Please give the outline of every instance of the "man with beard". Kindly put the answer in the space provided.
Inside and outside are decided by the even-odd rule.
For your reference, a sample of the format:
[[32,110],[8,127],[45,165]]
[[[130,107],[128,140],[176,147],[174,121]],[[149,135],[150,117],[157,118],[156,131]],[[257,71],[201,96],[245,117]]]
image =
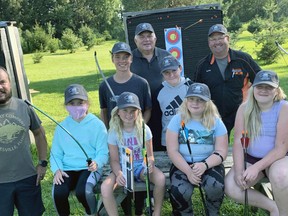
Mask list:
[[[31,108],[23,101],[12,96],[11,85],[10,79],[7,70],[0,66],[0,174],[0,204],[1,214],[6,215],[13,215],[14,210],[14,206],[16,206],[19,215],[42,215],[45,210],[42,200],[40,182],[45,177],[47,163],[46,159],[47,155],[47,143],[44,130],[38,117],[32,108]],[[31,130],[34,136],[37,149],[39,162],[37,166],[34,166],[30,149],[30,143],[29,130]]]

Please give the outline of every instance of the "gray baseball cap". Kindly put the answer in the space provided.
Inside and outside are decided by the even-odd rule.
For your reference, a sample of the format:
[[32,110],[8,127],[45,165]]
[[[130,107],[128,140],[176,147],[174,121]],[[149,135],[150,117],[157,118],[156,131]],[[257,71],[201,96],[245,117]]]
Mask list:
[[177,70],[181,65],[179,61],[175,57],[171,55],[172,56],[167,56],[162,59],[159,64],[160,68],[160,73],[162,73],[168,70]]
[[279,86],[279,79],[276,73],[272,71],[264,70],[260,71],[256,74],[252,87],[256,86],[260,84],[266,84],[276,88]]
[[120,94],[117,100],[117,105],[119,109],[123,109],[129,107],[133,107],[137,108],[141,110],[141,109],[138,96],[135,94],[131,92],[124,92]]
[[212,26],[211,26],[208,33],[208,37],[212,35],[210,34],[212,34],[216,32],[221,33],[226,35],[228,32],[226,28],[225,29],[224,25],[220,24],[216,24]]
[[117,42],[119,43],[115,43],[113,47],[111,52],[113,53],[111,54],[115,54],[121,52],[125,52],[130,54],[131,56],[132,54],[132,53],[131,49],[129,45],[123,42]]
[[154,30],[151,24],[149,23],[141,23],[137,25],[136,28],[135,32],[135,36],[140,34],[145,31],[148,31],[154,33]]
[[68,86],[65,91],[65,99],[64,103],[66,104],[72,100],[75,99],[88,100],[88,96],[87,92],[83,86],[79,84],[72,84]]
[[187,93],[185,97],[185,98],[194,96],[199,97],[204,100],[207,101],[211,100],[211,96],[210,91],[207,85],[202,83],[193,83],[193,84],[189,86]]

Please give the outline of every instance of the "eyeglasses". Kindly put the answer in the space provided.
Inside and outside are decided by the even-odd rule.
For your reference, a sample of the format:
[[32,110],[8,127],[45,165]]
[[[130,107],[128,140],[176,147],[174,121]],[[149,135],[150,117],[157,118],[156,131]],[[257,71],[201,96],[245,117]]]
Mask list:
[[213,38],[209,38],[209,42],[213,42],[214,43],[219,41],[223,41],[227,36],[226,35],[224,36],[219,37],[215,38],[217,37]]
[[188,102],[199,103],[205,103],[206,101],[200,98],[196,97],[188,97],[187,100]]

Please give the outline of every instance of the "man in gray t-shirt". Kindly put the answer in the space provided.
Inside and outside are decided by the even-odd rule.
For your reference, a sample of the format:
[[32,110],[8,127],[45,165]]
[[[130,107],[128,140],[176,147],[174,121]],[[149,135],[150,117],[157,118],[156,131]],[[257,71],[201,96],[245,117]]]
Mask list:
[[[45,177],[47,163],[46,159],[47,155],[47,143],[44,130],[39,119],[32,108],[31,108],[23,101],[12,96],[11,85],[9,76],[5,68],[0,67],[0,174],[0,203],[1,215],[13,215],[15,205],[20,215],[42,215],[45,209],[42,200],[40,182]],[[35,139],[38,155],[39,163],[36,167],[34,166],[30,149],[30,141],[29,130],[31,130]]]

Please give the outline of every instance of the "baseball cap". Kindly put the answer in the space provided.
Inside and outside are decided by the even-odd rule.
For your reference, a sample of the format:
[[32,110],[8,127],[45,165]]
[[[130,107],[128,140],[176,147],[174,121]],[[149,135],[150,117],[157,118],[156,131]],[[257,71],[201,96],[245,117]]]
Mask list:
[[194,96],[199,97],[204,100],[207,101],[209,101],[211,98],[210,91],[207,85],[202,83],[193,83],[193,84],[189,86],[187,93],[185,97],[185,98]]
[[279,79],[276,73],[272,71],[264,70],[260,71],[256,74],[252,87],[256,86],[260,84],[266,84],[276,88],[279,86]]
[[86,91],[84,87],[82,85],[76,84],[72,84],[68,86],[65,91],[65,104],[66,104],[72,100],[75,99],[88,100],[88,96]]
[[115,54],[121,52],[125,52],[130,54],[131,56],[132,54],[132,53],[131,49],[129,45],[123,42],[117,42],[119,43],[115,43],[113,47],[111,52],[113,53],[111,54]]
[[168,70],[177,70],[181,64],[179,62],[174,56],[167,56],[165,57],[161,60],[159,65],[160,67],[160,73],[162,73]]
[[216,32],[226,34],[228,33],[227,29],[223,26],[225,25],[220,24],[216,24],[212,26],[211,26],[208,33],[208,36],[212,36],[210,35]]
[[123,109],[129,107],[133,107],[137,108],[141,110],[141,109],[138,96],[136,94],[129,92],[124,92],[120,94],[117,100],[117,105],[119,109]]
[[148,31],[154,33],[154,30],[151,24],[149,23],[141,23],[136,26],[135,35],[138,35],[145,31]]

